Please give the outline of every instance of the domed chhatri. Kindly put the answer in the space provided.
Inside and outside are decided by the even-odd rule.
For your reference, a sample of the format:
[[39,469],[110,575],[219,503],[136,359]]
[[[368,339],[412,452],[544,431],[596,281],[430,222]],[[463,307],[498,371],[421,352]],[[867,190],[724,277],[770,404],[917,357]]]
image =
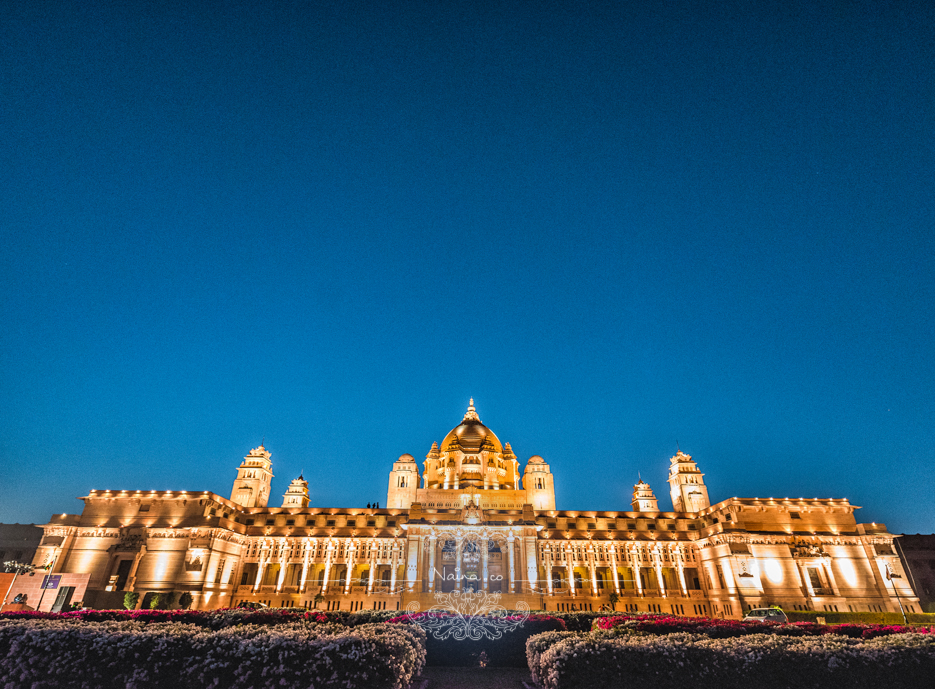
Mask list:
[[446,435],[441,445],[443,449],[460,449],[466,452],[478,452],[486,445],[491,445],[496,453],[503,453],[503,448],[501,442],[494,433],[481,422],[474,406],[473,398],[471,398],[468,409],[461,423]]
[[[462,495],[466,491],[478,491],[482,506],[496,506],[501,508],[522,509],[522,505],[533,505],[535,509],[554,509],[554,486],[548,466],[541,457],[535,456],[533,461],[535,476],[521,476],[518,461],[509,443],[503,443],[480,419],[472,398],[461,422],[446,435],[441,443],[433,442],[424,462],[421,478],[414,460],[399,458],[390,474],[387,506],[407,509],[415,502],[427,508],[452,506],[463,502]],[[415,468],[415,482],[412,473]]]

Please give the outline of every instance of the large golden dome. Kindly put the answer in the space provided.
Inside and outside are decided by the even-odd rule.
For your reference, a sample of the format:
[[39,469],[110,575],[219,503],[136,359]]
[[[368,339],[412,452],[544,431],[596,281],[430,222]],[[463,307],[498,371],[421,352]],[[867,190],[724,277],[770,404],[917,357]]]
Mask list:
[[480,451],[484,449],[491,449],[497,453],[503,453],[502,444],[494,433],[481,422],[476,412],[472,398],[466,413],[461,424],[450,431],[442,442],[441,450],[447,452],[455,439],[462,450],[467,453]]

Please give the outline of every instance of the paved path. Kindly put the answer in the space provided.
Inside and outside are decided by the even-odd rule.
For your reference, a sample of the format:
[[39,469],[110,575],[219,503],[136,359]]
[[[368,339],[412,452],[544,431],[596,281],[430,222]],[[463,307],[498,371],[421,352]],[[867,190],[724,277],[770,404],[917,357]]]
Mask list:
[[487,668],[483,669],[471,667],[426,667],[423,672],[423,677],[429,681],[426,689],[524,689],[522,681],[531,682],[529,670],[518,668]]

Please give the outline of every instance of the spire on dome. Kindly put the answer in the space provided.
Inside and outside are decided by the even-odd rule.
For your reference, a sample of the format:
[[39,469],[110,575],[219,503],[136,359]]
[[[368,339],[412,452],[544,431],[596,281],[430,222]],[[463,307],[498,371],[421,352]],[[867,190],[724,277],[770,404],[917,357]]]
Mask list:
[[462,421],[465,422],[469,420],[480,421],[479,417],[475,410],[473,398],[470,398],[469,405],[468,409]]

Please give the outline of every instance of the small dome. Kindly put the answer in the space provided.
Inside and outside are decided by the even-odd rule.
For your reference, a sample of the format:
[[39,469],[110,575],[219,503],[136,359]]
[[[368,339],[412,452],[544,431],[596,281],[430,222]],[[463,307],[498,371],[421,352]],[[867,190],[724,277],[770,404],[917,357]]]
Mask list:
[[528,460],[528,464],[545,464],[544,460],[541,456],[535,455]]
[[413,456],[407,453],[400,456],[397,462],[404,463],[414,463],[415,461]]

